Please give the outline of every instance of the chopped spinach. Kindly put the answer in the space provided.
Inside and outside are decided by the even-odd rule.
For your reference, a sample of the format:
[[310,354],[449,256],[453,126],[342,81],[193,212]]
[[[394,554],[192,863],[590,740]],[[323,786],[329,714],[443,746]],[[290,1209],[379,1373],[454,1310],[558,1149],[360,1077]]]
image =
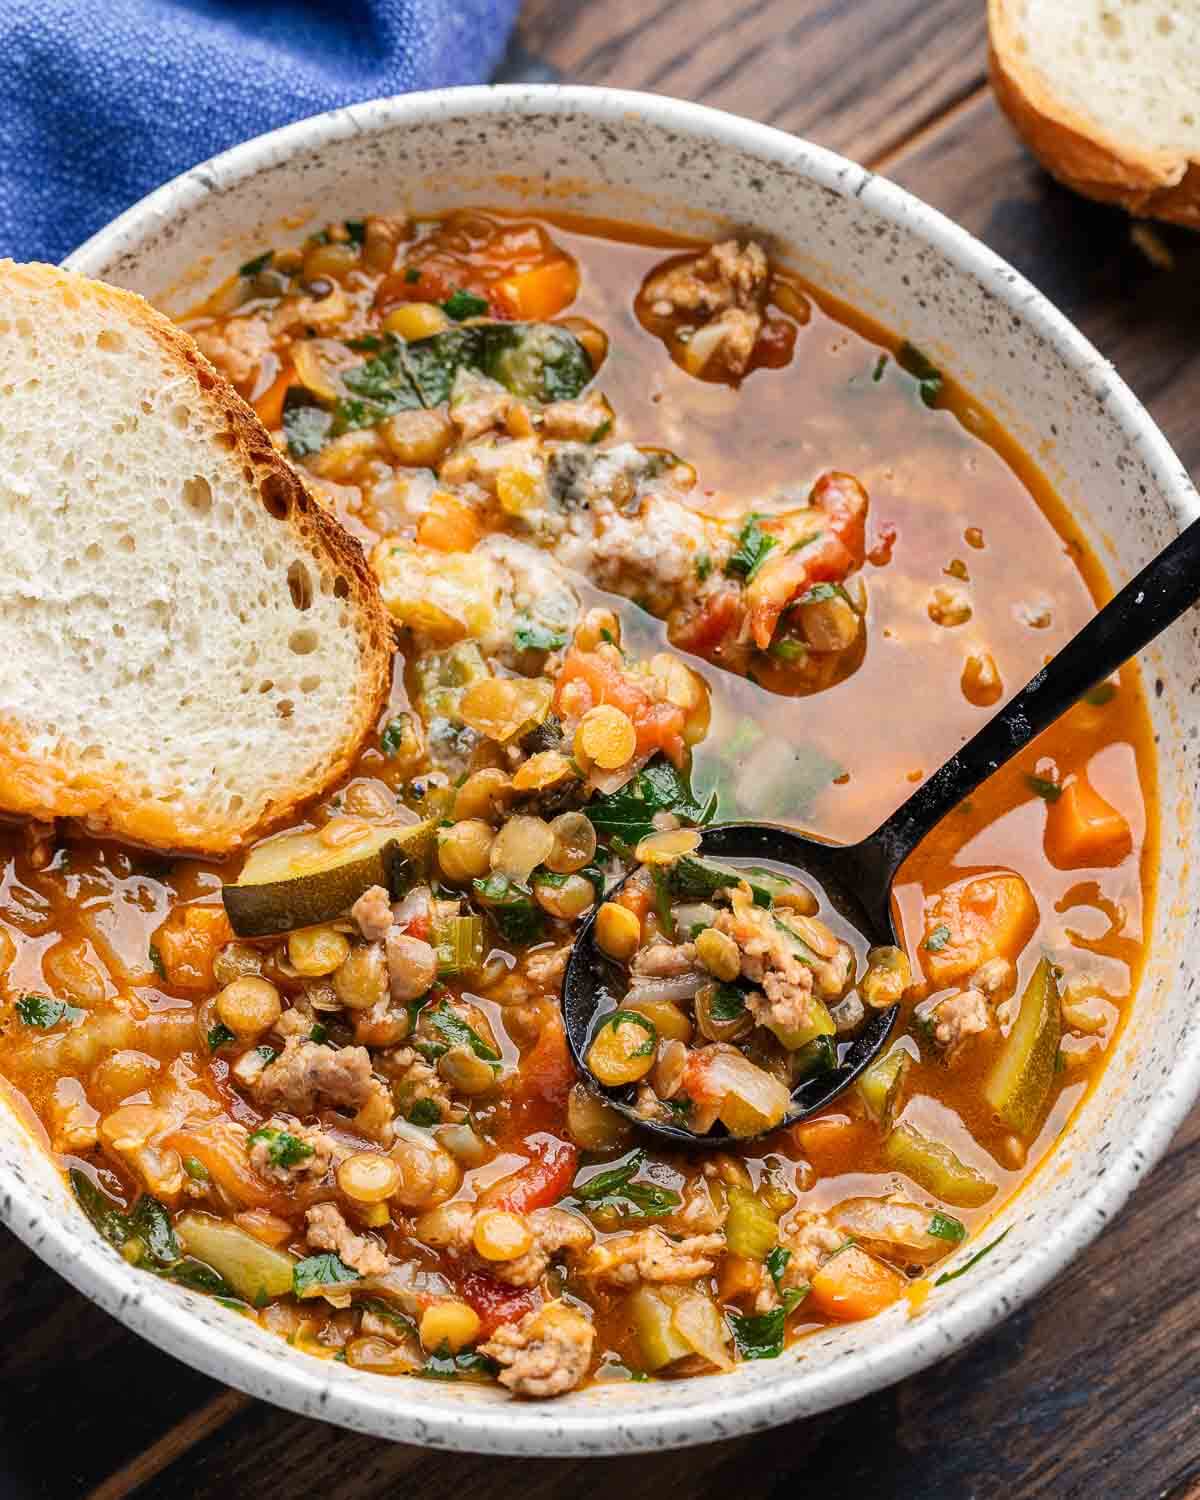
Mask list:
[[766,1268],[775,1286],[777,1292],[782,1293],[782,1277],[792,1256],[792,1251],[780,1245],[776,1245],[768,1254],[765,1261]]
[[447,1344],[443,1343],[429,1355],[426,1364],[414,1373],[425,1378],[444,1380],[455,1380],[462,1377],[494,1379],[500,1368],[498,1364],[486,1356],[474,1351],[463,1350],[456,1354],[451,1353]]
[[361,246],[365,240],[365,221],[357,219],[348,219],[343,223],[350,241]]
[[443,1000],[440,1005],[429,1013],[431,1023],[449,1045],[466,1047],[481,1059],[497,1065],[500,1061],[500,1054],[483,1040],[475,1030]]
[[387,722],[380,736],[380,745],[385,755],[391,758],[400,753],[406,742],[413,733],[410,714],[401,713]]
[[706,901],[715,897],[723,890],[735,888],[744,880],[749,887],[756,906],[771,908],[775,894],[787,884],[769,871],[740,870],[698,855],[684,855],[671,865],[668,877],[673,894],[679,899],[691,901]]
[[1101,682],[1084,694],[1084,701],[1093,706],[1104,706],[1115,697],[1117,690],[1117,685],[1110,680]]
[[669,1213],[679,1206],[681,1200],[677,1192],[654,1183],[633,1181],[645,1162],[645,1152],[638,1150],[619,1166],[597,1173],[572,1189],[573,1197],[590,1211],[602,1208],[613,1209],[628,1217],[658,1217]]
[[104,1239],[136,1264],[146,1261],[164,1267],[173,1265],[183,1257],[166,1208],[151,1195],[143,1193],[130,1211],[121,1210],[82,1170],[73,1167],[68,1173],[70,1184],[85,1215]]
[[210,1051],[214,1052],[236,1040],[235,1035],[230,1029],[222,1023],[217,1023],[208,1031],[207,1040]]
[[16,1010],[23,1023],[41,1029],[50,1029],[64,1019],[73,1020],[84,1015],[84,1011],[63,1001],[39,994],[30,993],[22,996],[16,1001]]
[[713,1020],[721,1022],[730,1022],[740,1019],[746,1012],[745,997],[742,991],[732,984],[722,983],[715,986],[709,1005],[709,1013]]
[[341,1285],[359,1279],[359,1273],[343,1263],[337,1255],[330,1251],[308,1257],[296,1263],[293,1269],[293,1292],[298,1297],[304,1297],[312,1288],[327,1285]]
[[938,952],[944,949],[949,943],[951,936],[950,928],[943,923],[935,927],[926,938],[922,945],[927,951]]
[[164,963],[159,949],[154,943],[150,943],[148,949],[148,954],[151,965],[158,977],[163,979],[167,978]]
[[538,940],[544,932],[544,920],[541,910],[533,901],[529,889],[498,872],[494,872],[486,877],[474,880],[473,888],[479,900],[486,908],[502,936],[513,944],[527,944]]
[[786,1308],[781,1306],[767,1313],[742,1315],[734,1313],[727,1313],[739,1354],[743,1359],[752,1360],[776,1358],[782,1353],[787,1312]]
[[761,568],[771,550],[778,545],[778,539],[762,530],[758,513],[750,513],[745,519],[738,537],[737,547],[725,564],[726,575],[741,577],[745,583],[749,584]]
[[633,846],[654,830],[654,816],[660,812],[671,812],[687,823],[704,824],[711,820],[717,810],[715,793],[703,807],[695,799],[688,778],[665,759],[658,757],[616,792],[595,798],[584,810],[598,833],[610,837],[618,837]]

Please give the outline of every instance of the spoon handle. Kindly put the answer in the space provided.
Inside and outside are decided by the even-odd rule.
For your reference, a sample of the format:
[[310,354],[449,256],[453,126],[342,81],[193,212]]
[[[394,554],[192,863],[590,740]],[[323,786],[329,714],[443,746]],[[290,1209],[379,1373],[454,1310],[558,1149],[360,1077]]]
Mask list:
[[902,861],[931,829],[977,787],[1092,688],[1137,653],[1200,598],[1200,522],[1194,521],[1128,584],[970,740],[936,772],[858,847],[864,882],[881,900],[886,915],[890,883]]

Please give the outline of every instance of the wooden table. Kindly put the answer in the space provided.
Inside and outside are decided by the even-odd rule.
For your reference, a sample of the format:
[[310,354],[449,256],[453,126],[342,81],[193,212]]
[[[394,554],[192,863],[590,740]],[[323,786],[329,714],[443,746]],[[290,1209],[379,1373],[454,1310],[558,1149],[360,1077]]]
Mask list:
[[[965,1353],[849,1409],[762,1435],[678,1453],[588,1462],[459,1457],[392,1445],[286,1414],[215,1384],[140,1341],[71,1290],[8,1235],[0,1241],[4,1341],[0,1359],[0,1497],[69,1496],[253,1497],[500,1496],[560,1500],[580,1490],[624,1500],[811,1495],[841,1500],[1196,1500],[1200,1495],[1200,1376],[1196,1369],[1200,1315],[1200,1110],[1117,1224],[1055,1286]],[[658,90],[722,107],[810,137],[894,178],[956,219],[1026,273],[1113,359],[1193,471],[1200,467],[1200,240],[1168,232],[1175,269],[1157,270],[1131,242],[1126,219],[1063,192],[1033,166],[1000,117],[986,87],[984,0],[528,0],[506,74]]]

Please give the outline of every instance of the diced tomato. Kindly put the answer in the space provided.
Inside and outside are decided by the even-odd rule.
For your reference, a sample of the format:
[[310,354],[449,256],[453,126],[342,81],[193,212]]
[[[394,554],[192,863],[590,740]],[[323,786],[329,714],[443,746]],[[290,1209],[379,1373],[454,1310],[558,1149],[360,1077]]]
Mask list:
[[533,1288],[519,1289],[508,1286],[483,1273],[467,1271],[458,1278],[459,1295],[473,1308],[481,1321],[480,1339],[488,1337],[502,1324],[517,1322],[541,1303],[540,1294]]
[[551,1104],[563,1105],[576,1079],[576,1070],[568,1049],[564,1025],[558,1013],[551,1013],[541,1031],[535,1044],[521,1059],[519,1074],[524,1090]]
[[516,1212],[527,1212],[554,1204],[566,1194],[573,1183],[578,1164],[578,1152],[575,1146],[546,1132],[526,1137],[523,1148],[531,1152],[531,1160],[516,1172],[494,1184],[478,1197],[480,1204]]
[[865,557],[875,566],[882,567],[890,563],[895,542],[898,535],[898,529],[894,522],[883,522],[877,527],[872,544]]
[[812,542],[796,551],[785,551],[770,557],[745,592],[753,638],[760,650],[768,648],[782,612],[796,599],[818,582],[840,582],[863,561],[868,500],[865,490],[852,475],[831,471],[818,479],[810,495],[810,506],[822,516],[822,528]]
[[679,767],[687,757],[683,732],[686,716],[683,708],[665,701],[656,701],[637,677],[622,670],[603,654],[573,648],[568,654],[559,673],[556,689],[556,707],[563,708],[563,693],[568,684],[579,681],[585,684],[590,695],[589,707],[609,703],[628,715],[637,732],[637,752],[644,756],[660,749]]
[[701,656],[708,656],[719,647],[721,643],[736,633],[741,621],[741,598],[739,589],[731,585],[710,594],[698,612],[678,624],[673,624],[670,634],[673,645]]

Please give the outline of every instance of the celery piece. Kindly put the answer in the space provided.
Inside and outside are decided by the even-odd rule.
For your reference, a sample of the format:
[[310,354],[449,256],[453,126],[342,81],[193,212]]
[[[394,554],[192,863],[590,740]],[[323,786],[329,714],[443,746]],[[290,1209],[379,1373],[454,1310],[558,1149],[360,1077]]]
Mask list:
[[638,1344],[642,1360],[647,1369],[656,1371],[692,1353],[692,1345],[673,1327],[674,1302],[664,1295],[665,1289],[657,1289],[642,1285],[628,1299],[627,1310]]
[[435,928],[435,946],[437,953],[439,974],[445,976],[474,973],[482,967],[484,954],[483,918],[475,914],[467,916],[456,915],[439,921]]
[[764,1261],[778,1243],[778,1229],[776,1217],[757,1196],[744,1188],[734,1185],[728,1191],[728,1214],[724,1228],[728,1252],[757,1261]]

